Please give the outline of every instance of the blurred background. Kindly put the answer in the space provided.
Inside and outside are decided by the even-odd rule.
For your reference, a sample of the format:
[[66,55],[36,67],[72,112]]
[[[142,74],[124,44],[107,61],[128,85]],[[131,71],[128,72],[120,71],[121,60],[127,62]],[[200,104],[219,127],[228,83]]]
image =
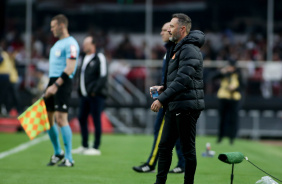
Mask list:
[[[226,65],[229,56],[235,56],[238,60],[238,66],[243,70],[243,78],[246,84],[243,93],[243,99],[241,103],[239,137],[254,139],[273,138],[282,138],[282,36],[282,1],[276,0],[230,0],[226,1],[216,0],[59,0],[0,0],[0,48],[7,53],[10,59],[9,71],[10,81],[1,80],[2,95],[4,102],[1,106],[0,131],[11,132],[18,131],[19,125],[15,118],[44,93],[44,82],[48,76],[48,60],[50,48],[57,41],[50,31],[50,19],[61,12],[69,18],[69,33],[75,37],[81,47],[83,39],[90,34],[96,35],[98,50],[104,53],[107,59],[109,72],[109,95],[103,117],[103,131],[133,134],[139,133],[146,134],[152,133],[156,113],[150,111],[150,106],[153,101],[149,95],[149,87],[161,83],[161,73],[162,61],[165,51],[160,34],[161,28],[164,23],[170,21],[172,13],[184,13],[192,18],[192,30],[198,29],[206,33],[206,43],[201,49],[204,59],[204,74],[206,107],[201,116],[198,123],[198,135],[217,135],[218,119],[218,100],[216,95],[219,85],[218,81],[209,79],[213,72]],[[72,94],[72,102],[69,114],[71,126],[74,132],[80,131],[77,119],[78,102],[77,79],[75,79]]]

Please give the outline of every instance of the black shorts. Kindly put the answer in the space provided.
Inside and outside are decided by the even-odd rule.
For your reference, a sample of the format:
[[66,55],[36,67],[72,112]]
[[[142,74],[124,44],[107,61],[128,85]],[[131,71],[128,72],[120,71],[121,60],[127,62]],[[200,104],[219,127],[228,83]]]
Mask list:
[[[69,105],[72,88],[72,79],[68,78],[70,79],[65,80],[63,84],[59,87],[57,92],[56,94],[51,96],[48,98],[44,99],[46,105],[47,111],[53,111],[68,112]],[[48,87],[52,85],[58,78],[50,78],[48,85]]]

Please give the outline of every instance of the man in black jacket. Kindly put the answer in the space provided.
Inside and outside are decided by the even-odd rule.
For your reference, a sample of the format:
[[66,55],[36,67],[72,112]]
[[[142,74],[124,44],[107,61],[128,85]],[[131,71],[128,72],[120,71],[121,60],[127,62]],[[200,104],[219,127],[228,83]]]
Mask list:
[[168,49],[167,56],[167,62],[164,85],[158,87],[159,97],[151,104],[151,111],[158,112],[162,106],[166,107],[165,123],[162,134],[161,140],[159,144],[159,151],[158,172],[156,182],[158,184],[162,184],[166,183],[167,175],[170,167],[172,156],[172,150],[178,137],[180,138],[181,145],[185,160],[185,171],[184,184],[193,184],[197,164],[195,147],[196,125],[197,120],[205,106],[204,102],[203,79],[203,59],[200,50],[204,43],[205,39],[205,35],[200,31],[190,31],[191,27],[191,19],[185,14],[180,13],[173,15],[168,32],[170,33],[170,41],[175,43]]
[[[151,153],[147,161],[143,164],[139,166],[135,166],[134,165],[133,170],[140,173],[154,172],[157,163],[159,150],[158,152],[158,146],[160,139],[161,133],[163,129],[164,121],[165,109],[161,108],[158,113],[154,124],[154,139],[152,148]],[[178,159],[178,162],[176,167],[169,171],[169,173],[184,173],[185,167],[184,169],[185,164],[185,160],[183,154],[181,150],[181,147],[179,139],[176,142],[175,146]],[[165,47],[169,46],[171,42],[169,42],[169,35],[168,30],[170,23],[171,22],[166,22],[163,26],[160,34],[162,37],[163,42],[166,42]],[[164,75],[166,63],[166,56],[164,56],[162,71],[162,84],[164,80]]]
[[[82,139],[82,146],[72,151],[72,153],[76,153],[88,155],[101,155],[101,151],[99,149],[102,131],[101,128],[101,115],[104,105],[105,99],[107,95],[107,65],[105,56],[101,53],[96,53],[95,39],[91,35],[85,38],[83,45],[83,51],[87,54],[83,57],[79,75],[79,84],[80,104],[79,113],[78,117],[80,124]],[[88,130],[87,121],[89,113],[91,114],[94,122],[95,129],[95,133],[94,135],[95,139],[93,147],[89,149],[88,142]]]

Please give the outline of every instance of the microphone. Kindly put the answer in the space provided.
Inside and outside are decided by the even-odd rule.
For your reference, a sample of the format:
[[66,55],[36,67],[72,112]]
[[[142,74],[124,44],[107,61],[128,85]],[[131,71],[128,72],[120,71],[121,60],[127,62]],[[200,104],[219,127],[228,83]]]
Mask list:
[[241,163],[244,159],[244,155],[240,152],[231,152],[227,153],[223,153],[218,156],[218,159],[222,161],[223,162],[230,164],[234,164]]

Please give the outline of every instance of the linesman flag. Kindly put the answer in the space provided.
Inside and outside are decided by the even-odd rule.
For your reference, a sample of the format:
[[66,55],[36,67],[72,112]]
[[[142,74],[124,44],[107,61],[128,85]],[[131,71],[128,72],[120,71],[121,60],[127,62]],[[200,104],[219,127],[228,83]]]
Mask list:
[[38,134],[42,132],[50,129],[50,127],[47,112],[44,100],[42,99],[44,98],[41,98],[38,100],[32,105],[24,112],[18,117],[18,119],[20,122],[27,135],[28,135],[31,140],[35,138]]

